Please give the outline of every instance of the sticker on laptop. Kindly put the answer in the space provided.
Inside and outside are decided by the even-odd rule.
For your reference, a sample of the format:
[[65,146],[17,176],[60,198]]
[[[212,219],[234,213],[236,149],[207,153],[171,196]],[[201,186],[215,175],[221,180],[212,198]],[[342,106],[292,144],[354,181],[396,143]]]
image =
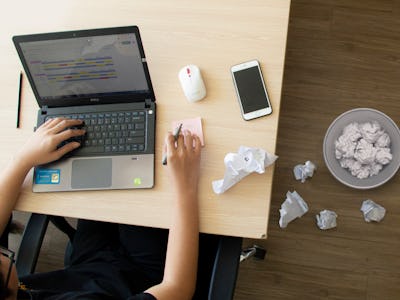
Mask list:
[[35,171],[34,176],[34,180],[35,184],[59,184],[60,182],[60,169],[42,169],[36,168]]

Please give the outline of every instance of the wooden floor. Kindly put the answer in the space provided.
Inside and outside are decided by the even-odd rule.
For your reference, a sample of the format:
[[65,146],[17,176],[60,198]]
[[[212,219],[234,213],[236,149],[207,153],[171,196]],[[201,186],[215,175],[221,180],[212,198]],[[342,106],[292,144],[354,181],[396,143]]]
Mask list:
[[[244,247],[256,244],[266,247],[268,252],[266,259],[262,261],[250,260],[243,262],[240,267],[236,291],[235,300],[280,299],[400,299],[400,174],[382,187],[367,191],[354,190],[339,183],[330,175],[324,163],[322,153],[322,143],[326,130],[335,117],[347,110],[359,107],[372,107],[387,114],[400,125],[400,1],[378,0],[292,0],[277,151],[279,158],[276,167],[268,240],[244,240]],[[300,219],[293,222],[283,231],[278,225],[280,206],[288,190],[296,190],[306,200],[311,210]],[[61,267],[65,240],[54,229],[47,236],[41,254],[38,271],[44,271]],[[370,197],[388,210],[385,219],[380,224],[370,224],[365,222],[360,211],[361,202]],[[294,180],[291,168],[310,159],[317,164],[318,170],[312,179],[303,184]],[[338,228],[328,231],[320,231],[315,225],[315,214],[324,209],[334,210],[338,215]],[[13,237],[13,243],[18,245],[18,238]],[[19,213],[17,218],[24,219],[24,214]]]
[[[245,240],[245,247],[254,243],[265,246],[269,253],[264,261],[246,261],[241,264],[236,292],[235,300],[253,299],[309,299],[400,299],[400,174],[382,187],[367,191],[357,191],[340,184],[328,172],[322,156],[322,144],[325,133],[332,120],[343,112],[358,107],[372,107],[387,114],[400,126],[400,1],[378,0],[292,0],[277,151],[279,157],[275,174],[268,240],[262,241]],[[297,190],[310,206],[309,212],[301,218],[289,224],[285,230],[278,228],[279,209],[288,190]],[[360,211],[361,202],[369,197],[387,209],[387,215],[380,224],[370,224],[365,222]],[[292,174],[292,167],[307,160],[314,162],[319,166],[315,176],[304,184],[295,181]],[[316,227],[315,214],[324,209],[334,210],[338,215],[338,228],[324,233]]]

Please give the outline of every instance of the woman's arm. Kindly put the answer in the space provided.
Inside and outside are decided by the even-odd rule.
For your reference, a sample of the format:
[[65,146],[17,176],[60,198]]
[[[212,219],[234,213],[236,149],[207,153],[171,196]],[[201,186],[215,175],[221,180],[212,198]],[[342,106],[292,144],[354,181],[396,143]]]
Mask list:
[[163,282],[158,285],[152,287],[146,291],[154,296],[159,300],[176,299],[191,299],[195,290],[197,269],[199,229],[198,220],[198,185],[201,145],[200,140],[197,136],[192,135],[189,131],[185,131],[184,135],[180,135],[176,143],[172,134],[170,132],[166,138],[167,166],[175,196],[173,204],[172,222],[170,227]]
[[86,132],[84,130],[72,129],[64,130],[69,127],[80,125],[83,122],[79,120],[70,120],[58,118],[47,121],[38,128],[35,132],[22,148],[14,157],[3,170],[0,176],[0,233],[2,233],[10,217],[12,211],[18,198],[21,186],[27,174],[33,166],[47,163],[58,159],[75,148],[79,147],[79,143],[75,142],[69,143],[57,150],[57,146],[63,141],[76,136],[82,135]]

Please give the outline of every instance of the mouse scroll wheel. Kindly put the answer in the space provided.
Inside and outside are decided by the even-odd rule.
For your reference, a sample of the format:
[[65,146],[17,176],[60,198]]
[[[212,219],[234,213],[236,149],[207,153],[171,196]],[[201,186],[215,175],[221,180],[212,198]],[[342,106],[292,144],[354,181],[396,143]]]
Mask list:
[[188,76],[189,74],[189,78],[191,74],[190,73],[190,69],[188,68],[186,69]]

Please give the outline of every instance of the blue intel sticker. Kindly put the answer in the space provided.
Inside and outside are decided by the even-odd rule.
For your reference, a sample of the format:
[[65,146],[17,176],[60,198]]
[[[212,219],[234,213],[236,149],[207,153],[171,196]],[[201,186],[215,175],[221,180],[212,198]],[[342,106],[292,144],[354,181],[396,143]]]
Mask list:
[[42,169],[36,168],[35,171],[34,176],[34,180],[35,184],[59,184],[60,182],[60,170],[58,169]]

